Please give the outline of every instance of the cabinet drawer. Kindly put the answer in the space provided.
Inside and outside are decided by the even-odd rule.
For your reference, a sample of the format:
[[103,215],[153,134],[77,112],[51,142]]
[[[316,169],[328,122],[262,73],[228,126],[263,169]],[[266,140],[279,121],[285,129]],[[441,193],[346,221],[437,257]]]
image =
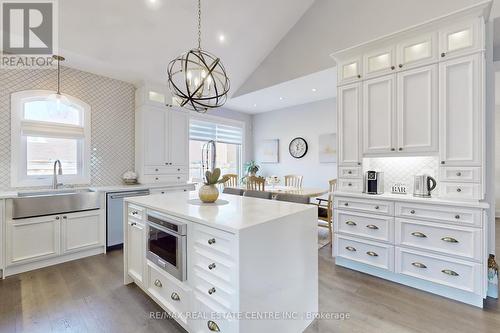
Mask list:
[[144,169],[144,173],[148,175],[167,174],[186,174],[189,172],[188,171],[187,167],[183,166],[146,166]]
[[193,317],[191,325],[194,329],[194,333],[211,333],[215,332],[228,333],[238,333],[238,322],[235,320],[231,320],[227,318],[228,311],[223,310],[205,298],[198,295],[194,296],[195,306],[195,312],[200,315]]
[[463,182],[481,182],[481,168],[477,167],[440,167],[440,181]]
[[436,251],[454,256],[460,256],[466,259],[482,260],[481,255],[481,239],[482,229],[454,226],[446,226],[412,220],[396,219],[396,227],[395,244],[413,247],[426,250]]
[[228,284],[226,285],[234,286],[236,277],[235,264],[233,261],[213,253],[208,252],[203,250],[198,247],[194,247],[193,264],[196,270],[203,272],[209,275],[209,276],[213,276],[222,282]]
[[228,311],[231,311],[236,303],[235,301],[236,295],[234,288],[225,283],[221,283],[221,281],[217,279],[201,270],[194,268],[194,275],[192,278],[191,285],[195,291],[199,294],[204,296],[208,299],[222,307]]
[[145,184],[162,183],[174,183],[187,182],[188,178],[188,174],[179,174],[177,175],[147,175],[142,177],[141,179],[141,183]]
[[346,192],[361,193],[363,190],[363,183],[362,179],[345,179],[339,178],[337,185],[338,190],[342,192]]
[[179,286],[178,282],[174,281],[172,277],[170,277],[159,268],[158,268],[148,261],[147,267],[148,273],[148,292],[152,295],[173,312],[180,314],[190,310],[189,291]]
[[132,204],[129,204],[128,207],[128,214],[129,216],[142,221],[144,218],[144,210],[142,207],[136,206]]
[[334,243],[335,251],[335,256],[341,257],[388,270],[393,271],[394,257],[394,246],[380,243],[357,239],[336,234]]
[[480,210],[469,209],[451,206],[425,205],[406,203],[396,203],[396,217],[415,218],[421,220],[443,222],[461,225],[475,226],[479,227],[482,225],[481,212]]
[[334,221],[334,226],[335,232],[356,236],[368,238],[375,240],[387,242],[393,242],[394,218],[390,217],[376,216],[366,214],[345,212],[340,210],[336,210],[337,215]]
[[463,200],[478,200],[482,199],[482,193],[480,184],[470,183],[457,183],[441,182],[440,185],[439,196],[443,198],[447,198]]
[[335,207],[338,209],[351,210],[386,215],[393,215],[394,211],[394,203],[387,201],[368,200],[349,198],[337,198]]
[[200,225],[196,225],[194,235],[194,245],[203,252],[210,253],[216,255],[221,255],[229,257],[231,260],[234,254],[234,235],[229,233],[212,228],[205,227]]
[[358,178],[362,177],[362,169],[359,167],[339,167],[339,178]]
[[396,247],[396,255],[395,259],[396,265],[396,273],[414,277],[440,284],[470,292],[481,294],[481,282],[483,279],[482,268],[481,264],[435,255],[427,254],[423,252]]

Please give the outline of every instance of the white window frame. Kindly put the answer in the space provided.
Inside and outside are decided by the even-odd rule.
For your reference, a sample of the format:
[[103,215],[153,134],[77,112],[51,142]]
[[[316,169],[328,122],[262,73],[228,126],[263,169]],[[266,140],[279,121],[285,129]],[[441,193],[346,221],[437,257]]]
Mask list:
[[[74,106],[81,110],[83,119],[82,126],[70,125],[40,121],[33,121],[23,120],[24,114],[24,104],[29,101],[46,99],[56,92],[45,90],[29,90],[11,93],[11,187],[18,187],[44,186],[52,184],[53,176],[49,175],[27,176],[27,142],[26,138],[22,133],[23,124],[32,125],[41,128],[57,128],[62,131],[67,130],[70,132],[76,129],[83,129],[83,135],[78,144],[77,169],[77,175],[63,175],[58,175],[58,181],[64,184],[76,185],[85,184],[90,184],[90,162],[91,140],[91,109],[88,104],[73,96],[64,95],[68,100],[70,105]],[[62,137],[56,135],[53,137]]]

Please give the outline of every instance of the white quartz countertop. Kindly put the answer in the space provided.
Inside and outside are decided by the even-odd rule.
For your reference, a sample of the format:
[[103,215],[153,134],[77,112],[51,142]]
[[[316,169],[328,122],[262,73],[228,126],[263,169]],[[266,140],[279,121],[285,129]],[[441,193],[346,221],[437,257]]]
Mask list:
[[240,230],[300,212],[308,210],[317,210],[316,206],[264,199],[253,198],[234,195],[221,194],[218,199],[230,202],[225,205],[217,205],[211,204],[197,205],[187,202],[191,199],[199,199],[196,191],[191,192],[175,193],[170,193],[159,195],[153,195],[142,197],[134,197],[124,199],[128,202],[191,221],[234,233],[238,233]]
[[436,197],[425,198],[419,197],[415,197],[411,194],[396,194],[386,193],[377,195],[373,195],[364,193],[353,193],[336,191],[334,193],[334,197],[347,197],[364,199],[379,200],[387,200],[403,202],[409,202],[442,205],[457,206],[461,207],[478,208],[486,209],[489,208],[489,204],[485,202],[481,201],[463,201],[444,199]]

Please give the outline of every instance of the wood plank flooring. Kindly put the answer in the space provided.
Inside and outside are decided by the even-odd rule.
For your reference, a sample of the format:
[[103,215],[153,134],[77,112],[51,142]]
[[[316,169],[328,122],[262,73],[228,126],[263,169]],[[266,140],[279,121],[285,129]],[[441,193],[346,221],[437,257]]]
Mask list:
[[[178,324],[168,319],[150,319],[150,312],[163,311],[135,285],[123,286],[122,281],[123,259],[121,251],[114,251],[104,255],[100,255],[13,276],[0,281],[0,332],[11,333],[26,332],[30,333],[69,332],[165,332],[169,333],[185,332]],[[381,332],[385,333],[424,332],[500,332],[500,302],[488,298],[484,309],[479,309],[411,288],[336,266],[330,255],[330,246],[325,246],[319,252],[320,284],[320,312],[347,312],[350,317],[344,320],[317,320],[308,328],[307,333],[338,332]],[[500,240],[500,222],[497,222],[497,239]],[[497,244],[497,254],[500,249]]]

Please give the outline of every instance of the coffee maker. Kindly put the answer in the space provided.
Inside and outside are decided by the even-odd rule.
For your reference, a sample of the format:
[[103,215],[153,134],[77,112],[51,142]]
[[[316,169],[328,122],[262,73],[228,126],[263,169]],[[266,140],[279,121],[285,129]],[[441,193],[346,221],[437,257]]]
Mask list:
[[384,174],[383,172],[375,171],[366,171],[364,177],[364,193],[369,194],[380,194],[384,193]]

